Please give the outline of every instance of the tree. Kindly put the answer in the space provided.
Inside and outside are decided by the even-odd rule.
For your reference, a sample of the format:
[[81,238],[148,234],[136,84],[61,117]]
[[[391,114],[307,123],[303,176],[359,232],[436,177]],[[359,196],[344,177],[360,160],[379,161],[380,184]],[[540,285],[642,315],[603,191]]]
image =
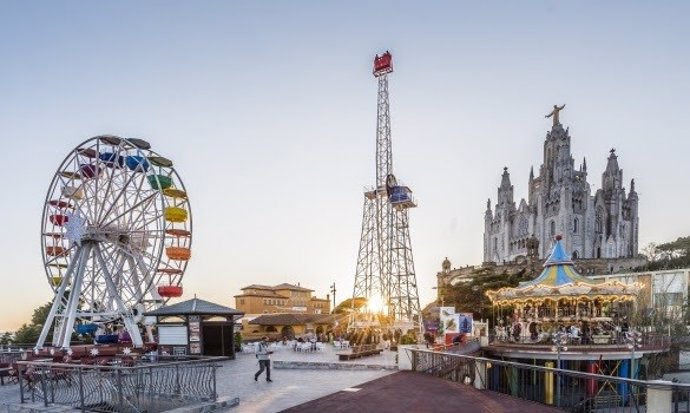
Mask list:
[[[642,251],[649,257],[650,261],[646,266],[646,270],[653,270],[677,268],[682,268],[690,266],[690,236],[680,237],[673,241],[660,244],[654,244],[654,251],[648,251],[646,246]],[[650,258],[655,255],[649,255],[653,252],[656,252],[656,261]]]
[[353,299],[354,301],[354,310],[358,310],[366,304],[366,299],[362,297],[357,297],[355,298],[349,298],[343,301],[334,308],[333,311],[334,314],[342,314],[346,313],[352,309],[353,305]]
[[31,323],[35,325],[43,325],[47,319],[53,302],[49,302],[45,304],[35,309],[34,309],[31,320]]
[[11,333],[9,332],[5,332],[0,338],[0,345],[5,345],[9,344],[13,342],[13,338]]
[[530,280],[531,278],[527,269],[522,269],[514,273],[510,274],[504,271],[498,272],[493,268],[478,268],[468,282],[446,287],[446,303],[454,306],[458,312],[465,312],[472,313],[478,318],[483,318],[490,319],[492,316],[492,305],[489,299],[485,294],[487,290],[495,290],[506,287],[515,287],[521,282]]
[[657,248],[657,244],[653,242],[651,242],[642,248],[642,254],[645,255],[650,262],[656,262],[659,258],[659,252]]
[[[53,303],[49,302],[33,310],[31,321],[29,324],[24,324],[16,331],[14,341],[15,343],[28,344],[32,344],[37,342],[44,324],[50,311],[52,304]],[[52,326],[48,334],[48,338],[52,337]]]
[[680,237],[676,240],[671,242],[664,243],[657,246],[657,249],[666,257],[670,258],[686,257],[690,256],[690,236],[685,237]]
[[42,325],[28,324],[24,323],[15,333],[15,343],[26,344],[33,344],[37,342],[40,335],[42,329]]

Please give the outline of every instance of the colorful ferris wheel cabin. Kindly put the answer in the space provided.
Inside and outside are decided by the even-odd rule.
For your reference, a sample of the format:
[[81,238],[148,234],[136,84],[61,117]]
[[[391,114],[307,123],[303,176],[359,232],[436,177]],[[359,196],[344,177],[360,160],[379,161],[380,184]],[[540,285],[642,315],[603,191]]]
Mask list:
[[50,221],[53,225],[62,226],[67,223],[69,219],[66,215],[60,214],[52,214],[54,215],[50,215],[49,219]]
[[183,247],[169,246],[171,247],[166,247],[166,254],[169,259],[179,261],[188,261],[191,257],[191,251],[189,248]]
[[162,175],[149,175],[147,178],[152,188],[158,190],[163,190],[171,187],[172,183],[172,178],[168,176]]
[[125,158],[125,163],[128,168],[133,171],[148,171],[150,164],[146,158],[142,156],[130,155]]
[[176,223],[185,222],[188,217],[188,212],[184,208],[178,207],[166,207],[164,211],[164,215],[166,220],[170,222]]
[[172,285],[162,285],[157,287],[158,294],[163,297],[168,298],[174,297],[178,297],[182,296],[183,290],[182,286]]
[[99,156],[99,158],[106,166],[111,167],[118,167],[120,168],[124,166],[124,159],[116,153],[110,152],[102,152]]

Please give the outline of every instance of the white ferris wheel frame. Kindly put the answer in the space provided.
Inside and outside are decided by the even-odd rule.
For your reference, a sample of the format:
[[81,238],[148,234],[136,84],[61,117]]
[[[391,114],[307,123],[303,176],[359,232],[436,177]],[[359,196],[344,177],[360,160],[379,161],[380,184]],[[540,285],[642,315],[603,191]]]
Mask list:
[[[165,248],[175,246],[192,249],[192,221],[191,206],[183,183],[173,165],[157,165],[152,160],[167,160],[151,149],[146,141],[103,135],[85,140],[67,155],[54,175],[45,200],[42,221],[42,253],[46,275],[56,295],[36,346],[42,349],[51,326],[55,326],[51,345],[68,349],[75,322],[93,323],[102,328],[122,323],[136,348],[144,345],[137,323],[145,310],[156,308],[167,300],[158,293],[158,285],[180,286],[188,261],[166,257]],[[186,209],[185,221],[168,222],[165,209],[171,206]],[[172,188],[180,190],[184,197],[172,197],[164,194],[162,180],[170,178]],[[168,235],[170,229],[183,230],[187,235],[183,237]],[[141,159],[141,163],[130,169],[126,158]]]

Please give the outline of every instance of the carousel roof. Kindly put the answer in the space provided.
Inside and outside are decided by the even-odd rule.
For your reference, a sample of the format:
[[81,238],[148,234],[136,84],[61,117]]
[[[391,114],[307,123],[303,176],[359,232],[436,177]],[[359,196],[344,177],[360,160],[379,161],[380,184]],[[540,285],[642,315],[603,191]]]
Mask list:
[[607,300],[633,300],[640,290],[640,285],[636,283],[626,284],[619,281],[607,281],[593,280],[581,275],[575,270],[574,265],[561,242],[562,237],[558,236],[550,255],[544,264],[544,269],[538,277],[533,280],[521,283],[516,288],[502,288],[498,290],[487,291],[486,294],[494,304],[509,304],[528,301],[541,301],[547,299],[557,300],[561,298],[579,298],[592,300],[597,298]]
[[544,269],[538,277],[533,280],[521,283],[518,288],[523,288],[534,285],[540,285],[554,287],[558,287],[564,285],[578,283],[583,283],[593,285],[603,282],[599,280],[593,280],[581,275],[575,270],[574,265],[569,256],[566,252],[561,242],[561,238],[557,236],[555,244],[549,257],[544,264]]

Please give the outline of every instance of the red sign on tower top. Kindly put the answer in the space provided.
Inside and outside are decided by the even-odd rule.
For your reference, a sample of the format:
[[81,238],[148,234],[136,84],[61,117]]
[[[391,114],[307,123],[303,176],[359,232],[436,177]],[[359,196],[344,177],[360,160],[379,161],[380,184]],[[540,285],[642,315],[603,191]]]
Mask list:
[[392,61],[392,57],[391,52],[387,51],[380,56],[378,55],[375,56],[373,73],[376,78],[382,75],[390,73],[393,71]]

